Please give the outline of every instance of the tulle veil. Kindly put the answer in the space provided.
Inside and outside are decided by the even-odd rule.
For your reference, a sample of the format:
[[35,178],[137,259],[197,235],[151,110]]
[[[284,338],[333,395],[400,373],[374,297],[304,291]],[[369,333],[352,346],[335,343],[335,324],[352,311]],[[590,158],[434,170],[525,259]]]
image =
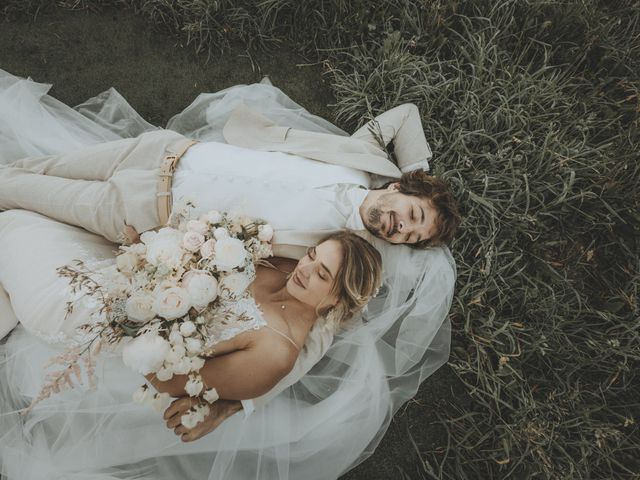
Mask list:
[[[334,479],[372,454],[397,409],[415,394],[421,382],[448,360],[451,326],[447,317],[453,295],[455,264],[447,247],[420,251],[401,246],[390,246],[381,241],[375,243],[383,255],[385,280],[380,292],[363,313],[361,326],[339,332],[325,357],[305,377],[248,417],[238,413],[200,441],[183,444],[164,424],[158,414],[132,402],[131,395],[142,379],[126,369],[118,358],[106,356],[99,361],[97,388],[69,391],[45,401],[24,418],[15,413],[36,394],[43,379],[43,365],[60,349],[19,325],[0,346],[0,463],[7,479],[98,479],[306,479]],[[67,151],[79,146],[129,137],[157,128],[142,119],[118,92],[112,88],[72,109],[46,94],[50,86],[14,76],[0,69],[0,164],[25,156],[36,156]],[[194,139],[224,141],[221,129],[233,108],[241,101],[280,124],[302,129],[345,135],[341,129],[303,109],[272,84],[262,83],[236,86],[214,93],[201,94],[191,105],[171,119],[166,126]]]

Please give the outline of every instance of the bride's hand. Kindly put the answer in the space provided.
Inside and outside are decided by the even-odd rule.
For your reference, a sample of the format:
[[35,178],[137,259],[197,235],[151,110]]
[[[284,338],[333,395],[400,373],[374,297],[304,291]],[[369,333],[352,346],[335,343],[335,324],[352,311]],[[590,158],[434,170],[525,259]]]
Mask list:
[[173,429],[176,435],[180,436],[182,441],[187,442],[193,441],[201,438],[215,429],[227,418],[242,409],[242,404],[238,401],[232,401],[220,399],[209,405],[210,409],[210,413],[206,416],[204,420],[191,429],[187,429],[182,423],[181,419],[193,406],[206,403],[202,399],[191,397],[182,397],[173,401],[164,413],[164,417],[168,428]]

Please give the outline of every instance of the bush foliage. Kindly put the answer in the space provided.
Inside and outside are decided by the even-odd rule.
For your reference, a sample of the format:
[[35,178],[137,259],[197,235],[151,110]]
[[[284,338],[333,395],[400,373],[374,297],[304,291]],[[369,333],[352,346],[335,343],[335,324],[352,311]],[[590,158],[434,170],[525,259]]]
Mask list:
[[[58,2],[77,9],[124,4],[184,38],[205,55],[236,41],[267,49],[283,41],[291,42],[315,61],[322,62],[336,96],[335,115],[341,125],[351,130],[368,118],[402,102],[413,102],[419,107],[434,154],[434,174],[446,178],[459,199],[464,215],[463,229],[452,247],[459,269],[456,299],[451,314],[455,335],[450,363],[473,399],[472,409],[441,419],[449,434],[448,448],[438,452],[422,452],[424,478],[466,479],[491,478],[533,478],[566,479],[637,478],[640,470],[639,400],[640,320],[638,309],[640,214],[638,189],[640,181],[640,1],[568,0],[553,2],[530,0],[427,1],[265,0],[254,2],[243,0],[79,0]],[[51,1],[5,1],[4,12],[36,11]]]

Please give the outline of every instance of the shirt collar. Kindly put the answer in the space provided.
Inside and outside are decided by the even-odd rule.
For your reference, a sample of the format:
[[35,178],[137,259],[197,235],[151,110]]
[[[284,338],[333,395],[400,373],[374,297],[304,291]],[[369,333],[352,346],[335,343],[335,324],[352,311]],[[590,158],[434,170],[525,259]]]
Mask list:
[[359,211],[359,209],[369,192],[367,189],[361,188],[352,188],[347,191],[346,200],[351,210],[351,212],[346,222],[346,228],[352,230],[357,231],[366,230],[365,226]]

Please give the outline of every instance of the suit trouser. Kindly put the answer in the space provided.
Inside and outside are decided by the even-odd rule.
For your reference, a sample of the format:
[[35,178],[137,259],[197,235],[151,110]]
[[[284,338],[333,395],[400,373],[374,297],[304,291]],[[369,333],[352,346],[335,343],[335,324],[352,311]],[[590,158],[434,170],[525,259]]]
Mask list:
[[121,241],[124,226],[129,225],[141,232],[161,226],[163,222],[158,207],[158,195],[160,166],[167,155],[182,153],[192,141],[177,133],[166,129],[143,134],[136,138],[119,140],[90,146],[73,152],[42,157],[30,157],[19,160],[5,167],[0,167],[0,210],[23,209],[37,212],[59,221],[81,227],[114,242]]

